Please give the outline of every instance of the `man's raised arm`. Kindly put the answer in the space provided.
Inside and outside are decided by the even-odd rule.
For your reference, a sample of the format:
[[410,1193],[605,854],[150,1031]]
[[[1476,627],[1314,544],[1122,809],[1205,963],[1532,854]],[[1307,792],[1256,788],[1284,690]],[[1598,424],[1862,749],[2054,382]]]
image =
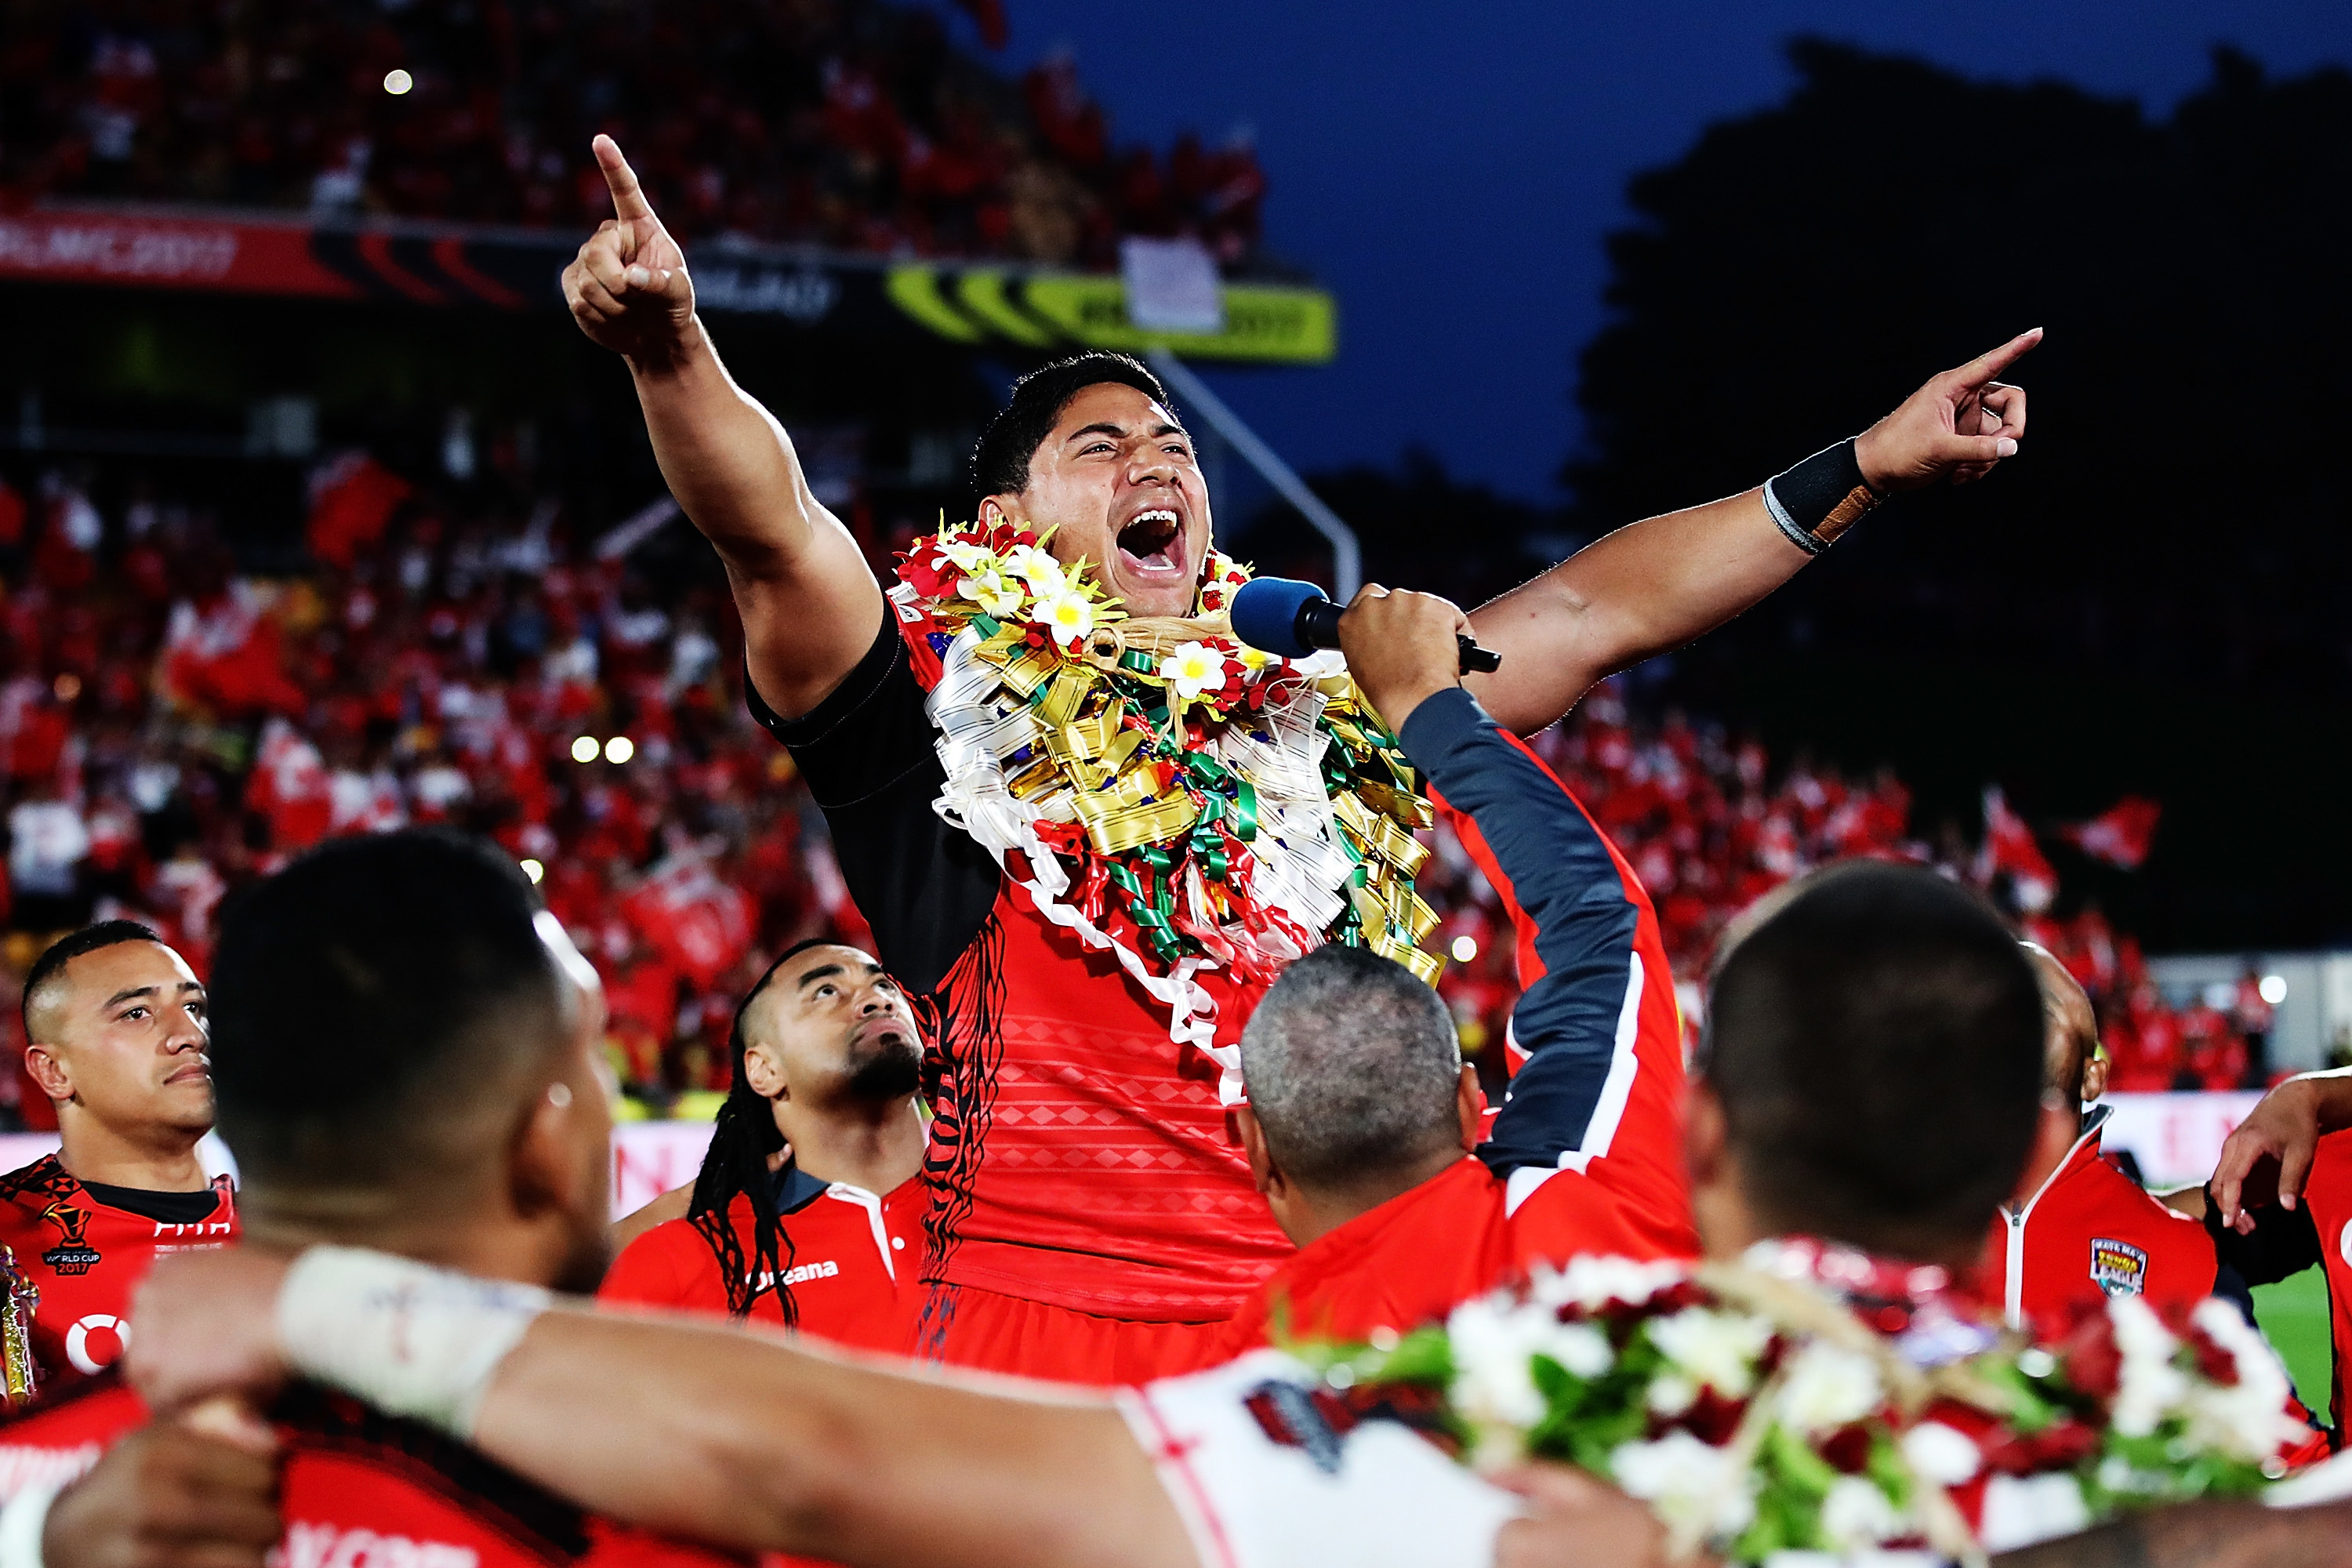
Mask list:
[[1594,682],[1650,657],[1681,646],[1746,610],[1784,583],[1861,513],[1892,492],[1979,478],[2015,451],[2025,426],[2025,394],[1995,377],[2042,339],[2036,328],[1960,368],[1936,376],[1854,441],[1827,450],[1774,480],[1772,499],[1763,485],[1732,497],[1629,524],[1471,615],[1477,641],[1504,656],[1499,671],[1470,677],[1468,689],[1498,721],[1522,734],[1539,730],[1565,714]]
[[610,136],[598,135],[593,148],[614,199],[616,216],[602,225],[562,274],[566,300],[583,331],[593,341],[624,355],[630,367],[659,466],[675,499],[721,556],[744,626],[751,676],[762,700],[786,718],[807,712],[833,690],[868,650],[882,619],[880,590],[848,531],[815,499],[781,423],[731,381],[699,320],[682,251],[656,216],[634,173]]

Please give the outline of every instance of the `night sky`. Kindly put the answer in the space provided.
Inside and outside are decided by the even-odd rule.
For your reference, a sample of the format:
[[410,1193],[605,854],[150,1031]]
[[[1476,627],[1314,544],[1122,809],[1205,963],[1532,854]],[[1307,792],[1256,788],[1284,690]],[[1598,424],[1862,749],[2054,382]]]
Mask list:
[[[2341,0],[2269,4],[2107,5],[1990,0],[1966,5],[1875,5],[1800,0],[1656,0],[1617,5],[1198,0],[1140,9],[1054,0],[1007,0],[1014,32],[1005,58],[1022,67],[1060,44],[1075,49],[1083,79],[1111,112],[1115,137],[1164,146],[1186,127],[1215,142],[1237,124],[1253,129],[1272,182],[1267,234],[1275,250],[1312,268],[1340,300],[1342,352],[1329,368],[1218,374],[1213,382],[1278,450],[1302,469],[1394,459],[1409,443],[1425,445],[1456,473],[1539,501],[1561,499],[1553,475],[1579,437],[1570,395],[1576,353],[1602,320],[1603,233],[1625,220],[1621,194],[1630,173],[1677,158],[1707,122],[1769,106],[1791,85],[1780,45],[1801,32],[1916,57],[1972,75],[2017,80],[2053,77],[2142,103],[2158,116],[2206,79],[2210,45],[2237,44],[2280,75],[2352,59],[2352,5]],[[1954,127],[1954,157],[1999,158],[2001,126]]]

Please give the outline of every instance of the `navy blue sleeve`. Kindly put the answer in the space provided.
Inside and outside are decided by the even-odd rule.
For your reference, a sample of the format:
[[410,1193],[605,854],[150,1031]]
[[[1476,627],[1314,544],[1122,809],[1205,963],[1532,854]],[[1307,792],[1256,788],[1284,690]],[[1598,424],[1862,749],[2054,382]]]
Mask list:
[[1400,739],[1410,759],[1449,805],[1466,816],[1482,844],[1470,847],[1503,895],[1533,926],[1537,973],[1521,975],[1525,989],[1513,1013],[1512,1036],[1529,1058],[1514,1078],[1481,1157],[1499,1178],[1526,1166],[1555,1167],[1582,1150],[1618,1058],[1630,1058],[1641,982],[1634,951],[1639,915],[1603,837],[1559,783],[1492,720],[1467,691],[1456,688],[1428,697],[1408,718]]

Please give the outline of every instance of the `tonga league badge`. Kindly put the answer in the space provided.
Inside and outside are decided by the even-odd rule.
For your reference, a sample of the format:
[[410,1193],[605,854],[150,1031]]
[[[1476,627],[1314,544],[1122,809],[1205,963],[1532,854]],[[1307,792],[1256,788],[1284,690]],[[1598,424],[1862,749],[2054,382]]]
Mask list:
[[2090,1278],[2108,1298],[2143,1295],[2146,1291],[2148,1254],[2142,1248],[2119,1240],[2095,1237],[2090,1243]]

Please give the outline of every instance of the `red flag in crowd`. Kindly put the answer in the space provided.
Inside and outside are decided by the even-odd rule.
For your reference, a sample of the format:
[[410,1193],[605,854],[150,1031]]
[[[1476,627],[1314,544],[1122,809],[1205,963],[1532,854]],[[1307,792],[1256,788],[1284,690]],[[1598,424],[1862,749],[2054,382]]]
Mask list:
[[1979,858],[1979,881],[1989,882],[1998,874],[2007,872],[2020,908],[2030,914],[2047,908],[2054,899],[2058,879],[2026,823],[2007,805],[2004,794],[1998,786],[1988,786],[1984,793],[1985,836]]
[[360,551],[374,544],[383,532],[394,512],[413,491],[408,482],[365,453],[346,453],[316,468],[310,479],[310,512],[306,534],[312,554],[321,562],[348,571]]
[[2130,795],[2105,813],[2079,824],[2068,825],[2058,829],[2059,836],[2089,856],[2125,869],[2137,869],[2147,856],[2161,811],[2159,802]]
[[667,958],[698,986],[708,990],[747,951],[753,938],[751,906],[742,891],[719,879],[702,858],[692,854],[674,857],[660,865],[623,902],[624,912],[646,942]]

